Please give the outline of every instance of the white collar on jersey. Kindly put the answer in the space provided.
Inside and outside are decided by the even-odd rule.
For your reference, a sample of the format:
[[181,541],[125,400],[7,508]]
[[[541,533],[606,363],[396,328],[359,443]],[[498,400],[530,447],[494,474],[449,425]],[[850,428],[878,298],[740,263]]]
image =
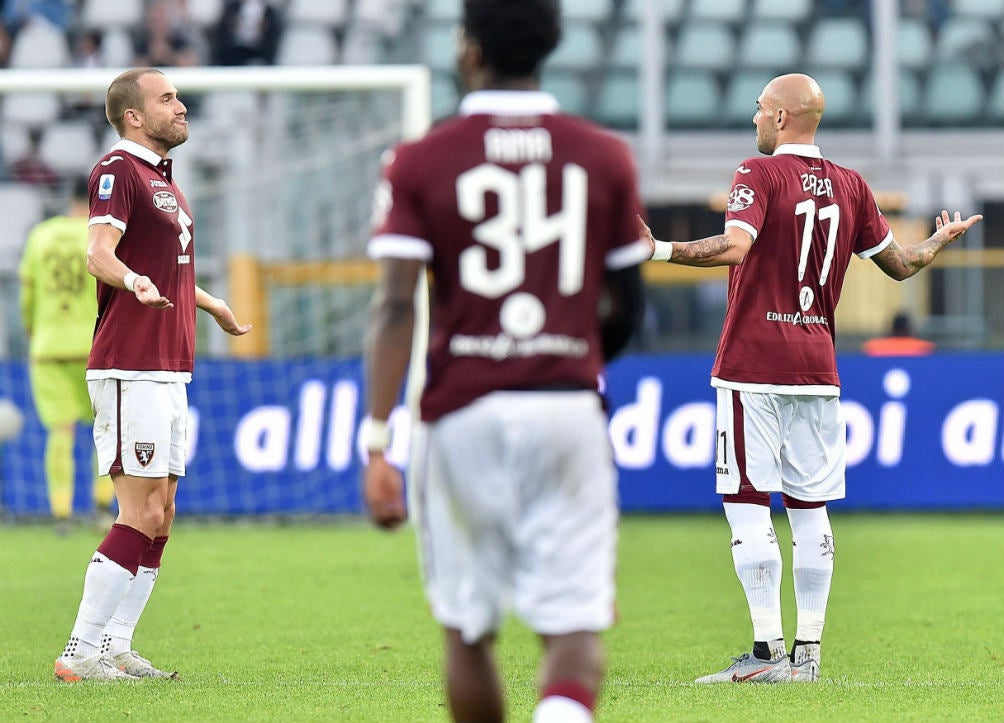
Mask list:
[[520,91],[485,90],[472,92],[465,96],[460,105],[459,110],[462,115],[482,114],[501,115],[530,115],[553,114],[559,112],[559,104],[552,94],[542,91]]
[[776,156],[786,154],[795,155],[803,157],[822,158],[820,148],[816,145],[787,143],[789,144],[783,144],[777,147],[772,155]]
[[158,167],[164,159],[156,152],[134,141],[122,139],[113,145],[112,150],[118,150],[125,151],[145,161],[154,167]]

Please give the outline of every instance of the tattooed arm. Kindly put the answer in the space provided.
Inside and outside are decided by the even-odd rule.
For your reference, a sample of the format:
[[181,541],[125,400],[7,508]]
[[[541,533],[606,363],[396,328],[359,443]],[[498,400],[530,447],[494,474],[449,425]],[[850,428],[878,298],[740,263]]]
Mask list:
[[966,231],[983,218],[982,215],[974,215],[963,221],[959,212],[955,212],[953,221],[946,209],[935,219],[936,229],[934,234],[924,241],[906,248],[899,246],[895,239],[884,249],[871,258],[882,271],[893,279],[900,281],[912,276],[931,263],[942,249],[962,236]]
[[728,226],[722,234],[688,242],[667,242],[657,241],[644,221],[639,218],[640,236],[648,241],[653,260],[660,260],[689,266],[704,267],[736,265],[742,262],[753,243],[753,238],[749,233],[735,226]]

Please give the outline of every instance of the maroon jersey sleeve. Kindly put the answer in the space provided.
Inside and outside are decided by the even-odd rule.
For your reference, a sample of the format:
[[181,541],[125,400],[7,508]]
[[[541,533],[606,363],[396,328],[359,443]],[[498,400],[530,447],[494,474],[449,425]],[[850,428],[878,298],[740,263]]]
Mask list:
[[877,253],[887,246],[892,239],[891,230],[887,221],[881,212],[872,192],[863,179],[858,174],[854,173],[859,185],[859,195],[860,199],[858,215],[860,222],[854,252],[863,258],[867,258]]
[[771,192],[771,188],[766,166],[760,159],[747,159],[737,169],[734,175],[728,199],[726,214],[726,226],[735,225],[750,233],[756,240],[762,227]]
[[134,171],[132,163],[122,154],[117,153],[110,156],[95,166],[89,181],[90,207],[90,224],[107,223],[124,232],[131,214],[133,202],[137,195],[137,176]]
[[376,193],[374,216],[375,236],[427,241],[429,237],[429,232],[424,218],[420,195],[417,187],[421,182],[422,175],[421,168],[414,168],[415,148],[413,144],[402,144],[389,153],[385,159],[381,180]]

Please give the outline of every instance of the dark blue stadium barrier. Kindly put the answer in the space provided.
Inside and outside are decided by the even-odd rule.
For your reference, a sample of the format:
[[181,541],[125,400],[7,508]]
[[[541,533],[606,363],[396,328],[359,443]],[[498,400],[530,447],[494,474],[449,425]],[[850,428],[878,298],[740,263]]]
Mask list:
[[[187,476],[180,483],[178,501],[180,514],[230,515],[237,514],[357,513],[361,510],[356,429],[362,406],[360,361],[356,360],[270,360],[262,361],[199,361],[190,391],[192,428]],[[834,506],[845,509],[1004,509],[1004,357],[998,353],[967,353],[904,359],[878,359],[855,356],[840,357],[844,405],[848,423],[848,497]],[[624,511],[717,510],[721,502],[714,492],[714,391],[707,385],[712,359],[706,355],[636,355],[620,360],[610,367],[607,390],[611,409],[611,435],[621,472],[621,500]],[[11,398],[26,414],[22,435],[0,447],[0,501],[7,512],[18,515],[44,515],[47,506],[42,471],[44,437],[29,398],[25,363],[0,363],[0,396]],[[77,509],[90,508],[84,469],[90,452],[89,437],[82,430],[78,442]],[[399,435],[394,453],[401,459],[408,440]]]

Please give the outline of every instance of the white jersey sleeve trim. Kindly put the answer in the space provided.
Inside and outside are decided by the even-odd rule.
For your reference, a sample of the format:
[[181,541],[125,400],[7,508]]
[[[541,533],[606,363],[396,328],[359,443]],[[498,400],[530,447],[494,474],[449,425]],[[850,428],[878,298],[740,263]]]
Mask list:
[[113,369],[87,369],[85,373],[85,381],[92,381],[106,379],[117,379],[127,381],[183,382],[181,383],[191,383],[191,372],[156,370],[145,370],[141,371]]
[[758,234],[758,230],[748,223],[738,219],[731,219],[725,222],[725,228],[733,226],[745,231],[751,235],[754,241],[757,239]]
[[804,395],[836,397],[840,397],[840,387],[833,385],[785,385],[739,382],[711,377],[711,387],[758,393],[766,393],[797,396]]
[[112,226],[124,233],[126,229],[126,223],[110,215],[104,215],[106,216],[91,217],[88,222],[88,226],[107,224]]
[[891,244],[894,239],[892,230],[890,230],[886,237],[876,246],[857,254],[862,259],[867,259],[879,253]]
[[432,258],[432,246],[425,240],[415,237],[397,234],[384,234],[373,237],[367,245],[368,256],[372,259],[392,258],[405,259],[415,259],[429,262]]
[[608,252],[605,258],[605,265],[608,270],[618,270],[637,265],[651,258],[651,253],[647,240],[639,239],[629,244],[618,247]]

